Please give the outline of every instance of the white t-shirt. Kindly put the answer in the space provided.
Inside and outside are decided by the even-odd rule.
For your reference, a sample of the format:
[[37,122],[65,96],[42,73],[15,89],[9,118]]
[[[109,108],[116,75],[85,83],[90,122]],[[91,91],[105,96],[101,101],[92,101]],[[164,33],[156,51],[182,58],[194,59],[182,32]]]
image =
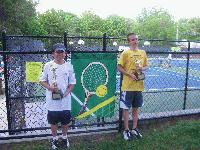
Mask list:
[[[47,62],[44,66],[43,72],[40,78],[40,81],[47,81],[47,82],[50,86],[55,81],[53,73],[53,68],[56,68],[55,75],[56,73],[56,80],[58,88],[64,93],[66,92],[67,88],[70,84],[76,84],[76,82],[74,70],[72,65],[67,62],[61,65],[57,64],[53,61],[49,61],[51,62]],[[47,89],[46,92],[46,104],[47,110],[52,111],[56,111],[71,110],[71,93],[69,94],[65,97],[60,100],[52,100],[52,92]]]

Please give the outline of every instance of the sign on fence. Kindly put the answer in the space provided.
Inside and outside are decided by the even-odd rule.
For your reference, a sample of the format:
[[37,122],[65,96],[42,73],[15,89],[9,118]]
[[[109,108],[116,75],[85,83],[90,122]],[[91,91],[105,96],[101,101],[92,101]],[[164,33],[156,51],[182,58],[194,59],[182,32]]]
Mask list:
[[73,53],[71,57],[71,61],[74,67],[74,70],[76,74],[77,83],[76,84],[72,94],[72,114],[78,119],[84,118],[91,115],[99,117],[109,117],[113,116],[114,112],[115,103],[116,75],[116,65],[117,60],[116,54],[110,53]]

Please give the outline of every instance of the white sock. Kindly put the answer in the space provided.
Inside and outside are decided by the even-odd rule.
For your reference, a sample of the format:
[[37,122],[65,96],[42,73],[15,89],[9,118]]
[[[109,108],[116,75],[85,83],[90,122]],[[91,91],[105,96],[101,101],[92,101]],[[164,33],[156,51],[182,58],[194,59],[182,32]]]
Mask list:
[[65,136],[63,135],[62,134],[62,139],[67,139],[68,138],[66,134]]
[[58,136],[54,136],[56,137],[53,137],[53,140],[58,140]]

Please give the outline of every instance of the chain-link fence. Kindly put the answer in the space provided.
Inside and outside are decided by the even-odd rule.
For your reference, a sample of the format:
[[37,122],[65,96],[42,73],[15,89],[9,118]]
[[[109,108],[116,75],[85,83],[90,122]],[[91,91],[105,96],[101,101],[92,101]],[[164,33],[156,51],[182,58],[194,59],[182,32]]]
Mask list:
[[[38,76],[40,72],[34,68],[29,68],[32,71],[28,73],[28,66],[31,63],[40,68],[45,63],[52,60],[51,52],[51,48],[54,43],[63,42],[68,50],[68,55],[66,60],[76,64],[74,58],[79,59],[84,59],[88,61],[92,57],[92,61],[105,61],[107,68],[112,68],[108,72],[114,71],[109,79],[115,79],[109,86],[114,89],[116,98],[113,102],[108,97],[102,101],[110,100],[108,104],[103,105],[99,102],[89,109],[91,113],[83,118],[79,119],[73,119],[70,125],[69,134],[76,134],[92,132],[97,132],[113,130],[120,130],[122,127],[122,121],[119,108],[120,90],[120,74],[117,70],[116,64],[117,58],[123,50],[127,48],[126,40],[123,38],[115,38],[107,37],[105,33],[102,37],[74,37],[65,35],[63,36],[9,36],[3,33],[2,39],[3,51],[1,51],[4,71],[4,78],[2,86],[5,86],[5,93],[0,96],[0,139],[8,139],[25,137],[41,137],[50,135],[50,128],[47,122],[45,104],[45,89],[36,81],[27,81],[29,73],[35,73],[32,77]],[[200,48],[194,48],[190,47],[190,42],[182,42],[188,44],[182,44],[181,41],[173,41],[151,40],[147,41],[140,39],[140,48],[147,51],[149,62],[149,67],[146,73],[144,97],[144,104],[139,115],[140,120],[145,119],[155,119],[161,117],[168,117],[178,115],[200,113],[200,105],[199,101],[200,97],[200,59]],[[81,94],[80,87],[77,93],[72,93],[72,97],[76,107],[79,109],[84,98]],[[108,59],[113,58],[114,65]],[[83,54],[78,58],[77,54]],[[80,79],[79,73],[77,79]],[[77,67],[77,73],[79,71]]]

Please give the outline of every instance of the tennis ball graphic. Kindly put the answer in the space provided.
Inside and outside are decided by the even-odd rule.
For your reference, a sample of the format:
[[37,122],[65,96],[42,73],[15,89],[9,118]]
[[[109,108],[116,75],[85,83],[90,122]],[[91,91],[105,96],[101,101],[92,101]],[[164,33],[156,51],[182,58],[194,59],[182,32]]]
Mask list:
[[105,85],[101,85],[97,87],[96,91],[96,95],[99,97],[104,97],[107,93],[107,87]]

